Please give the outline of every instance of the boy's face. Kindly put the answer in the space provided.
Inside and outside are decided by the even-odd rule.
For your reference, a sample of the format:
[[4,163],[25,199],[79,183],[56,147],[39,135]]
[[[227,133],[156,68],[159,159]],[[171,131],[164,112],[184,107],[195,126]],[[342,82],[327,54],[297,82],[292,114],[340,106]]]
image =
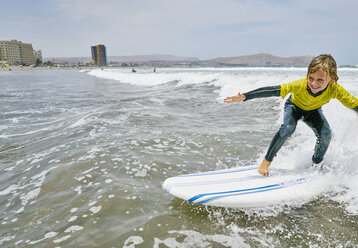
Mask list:
[[307,84],[311,91],[315,94],[323,90],[327,87],[330,82],[333,82],[333,79],[329,76],[327,72],[321,69],[320,69],[313,73],[308,73]]

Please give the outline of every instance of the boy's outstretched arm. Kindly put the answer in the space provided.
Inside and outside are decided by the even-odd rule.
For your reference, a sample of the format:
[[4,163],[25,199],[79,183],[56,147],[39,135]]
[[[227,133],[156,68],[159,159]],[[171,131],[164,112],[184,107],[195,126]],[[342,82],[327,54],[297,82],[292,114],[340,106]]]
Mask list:
[[275,96],[280,96],[281,86],[268,86],[270,87],[265,87],[259,88],[249,92],[241,94],[239,92],[237,96],[226,97],[228,98],[224,99],[224,102],[229,103],[236,102],[240,102],[256,98],[270,97]]

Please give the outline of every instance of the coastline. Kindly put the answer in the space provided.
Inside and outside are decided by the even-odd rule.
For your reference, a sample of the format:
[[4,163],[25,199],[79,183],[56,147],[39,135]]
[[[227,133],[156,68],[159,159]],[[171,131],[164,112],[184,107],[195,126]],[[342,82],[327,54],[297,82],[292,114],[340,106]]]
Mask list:
[[[57,70],[78,70],[107,69],[111,69],[128,68],[128,71],[129,70],[134,67],[108,66],[101,67],[91,66],[85,66],[75,67],[65,66],[61,67],[53,66],[41,67],[19,66],[10,66],[8,67],[0,67],[0,72],[3,71],[28,71]],[[166,67],[153,67],[156,68],[191,68],[189,69],[206,68],[224,69],[241,68],[251,69],[255,68],[258,69],[258,68],[262,69],[273,68],[279,69],[288,68],[297,68],[306,69],[306,67],[294,67],[286,66],[288,67],[266,66],[260,66],[256,67],[246,66],[235,66],[237,67],[230,66],[232,67],[226,66],[211,66],[213,67],[208,66],[198,67],[200,66],[195,67],[189,66],[179,66],[177,67],[170,66]],[[354,66],[338,66],[338,69],[343,70],[341,69],[348,70],[357,70],[358,68],[358,67]],[[143,65],[139,65],[134,68],[154,68],[149,66]]]
[[0,67],[0,71],[29,71],[34,70],[38,71],[43,70],[75,70],[90,69],[94,67],[48,67],[39,67],[21,66],[10,66],[8,67]]

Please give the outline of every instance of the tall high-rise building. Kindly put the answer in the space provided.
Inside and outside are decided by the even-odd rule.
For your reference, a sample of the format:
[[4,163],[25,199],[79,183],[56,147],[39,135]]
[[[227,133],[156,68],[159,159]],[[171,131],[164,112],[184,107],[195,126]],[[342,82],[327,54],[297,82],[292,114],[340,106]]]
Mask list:
[[39,50],[35,50],[33,51],[34,53],[35,60],[38,60],[42,62],[43,60],[42,55],[42,51],[40,48]]
[[98,45],[94,46],[91,46],[92,63],[93,65],[102,66],[106,66],[107,64],[107,62],[106,49],[104,45]]
[[23,43],[20,41],[14,40],[10,40],[12,41],[0,41],[0,56],[2,61],[5,61],[10,64],[23,64],[30,65],[35,63],[35,57],[34,57],[32,44],[28,43]]

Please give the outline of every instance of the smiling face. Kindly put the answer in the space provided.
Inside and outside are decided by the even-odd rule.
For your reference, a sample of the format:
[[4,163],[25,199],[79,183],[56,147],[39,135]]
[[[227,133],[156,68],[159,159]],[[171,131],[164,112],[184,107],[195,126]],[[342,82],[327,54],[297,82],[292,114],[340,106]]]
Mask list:
[[318,69],[316,72],[312,73],[308,73],[307,82],[308,86],[312,92],[313,93],[315,94],[323,90],[327,87],[329,83],[334,81],[328,74],[327,72],[322,69]]

